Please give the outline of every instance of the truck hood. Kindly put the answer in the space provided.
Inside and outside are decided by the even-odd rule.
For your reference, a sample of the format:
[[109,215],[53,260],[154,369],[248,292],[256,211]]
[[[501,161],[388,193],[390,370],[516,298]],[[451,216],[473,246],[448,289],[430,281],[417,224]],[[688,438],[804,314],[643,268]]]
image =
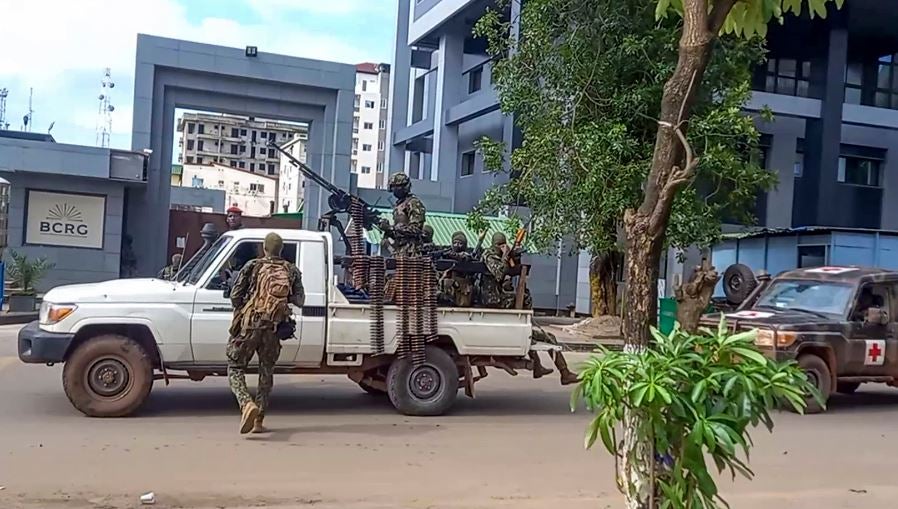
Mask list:
[[106,303],[145,302],[149,303],[170,302],[176,300],[174,296],[182,293],[176,291],[182,284],[158,279],[119,279],[96,283],[67,285],[54,288],[44,295],[44,301],[54,303],[76,304],[83,303]]
[[[764,308],[762,309],[750,309],[737,312],[723,313],[728,325],[740,328],[751,328],[782,329],[808,328],[819,329],[838,325],[840,322],[834,318],[825,318],[812,313],[783,309],[774,309]],[[706,325],[716,325],[720,322],[721,312],[702,316],[702,323]]]

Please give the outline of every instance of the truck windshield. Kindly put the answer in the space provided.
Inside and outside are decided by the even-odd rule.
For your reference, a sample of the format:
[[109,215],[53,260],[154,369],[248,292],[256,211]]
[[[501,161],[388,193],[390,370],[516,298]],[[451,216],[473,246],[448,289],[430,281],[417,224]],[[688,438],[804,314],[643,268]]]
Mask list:
[[209,266],[216,258],[221,251],[225,249],[230,240],[230,236],[222,236],[215,241],[207,250],[198,252],[194,257],[199,257],[194,264],[192,259],[189,263],[193,263],[192,267],[185,280],[185,284],[196,284],[199,279]]
[[843,316],[848,306],[853,288],[848,285],[810,281],[785,280],[773,282],[770,287],[765,290],[754,307],[759,308],[767,308],[810,312],[816,314]]

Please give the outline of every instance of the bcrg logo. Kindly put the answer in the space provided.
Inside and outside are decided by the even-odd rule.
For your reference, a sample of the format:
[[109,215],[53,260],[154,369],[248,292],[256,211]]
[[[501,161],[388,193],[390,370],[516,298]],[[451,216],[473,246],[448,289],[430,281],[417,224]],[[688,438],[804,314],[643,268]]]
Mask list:
[[44,220],[40,221],[39,229],[41,233],[75,237],[86,237],[89,232],[89,228],[84,222],[82,213],[77,207],[64,203],[60,204],[58,203],[51,206]]

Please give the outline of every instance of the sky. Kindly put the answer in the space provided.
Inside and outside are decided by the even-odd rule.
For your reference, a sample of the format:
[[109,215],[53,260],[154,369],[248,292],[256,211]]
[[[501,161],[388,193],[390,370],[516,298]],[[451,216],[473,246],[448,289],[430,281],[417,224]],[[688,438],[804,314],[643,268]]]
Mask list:
[[29,89],[33,89],[33,132],[46,132],[53,125],[51,133],[59,143],[95,145],[101,80],[105,69],[109,66],[115,86],[111,95],[114,108],[111,147],[129,149],[137,33],[142,33],[241,48],[252,44],[264,52],[357,64],[364,61],[390,63],[395,33],[397,0],[0,0],[0,43],[0,88],[9,89],[6,118],[10,129],[20,129],[28,108]]

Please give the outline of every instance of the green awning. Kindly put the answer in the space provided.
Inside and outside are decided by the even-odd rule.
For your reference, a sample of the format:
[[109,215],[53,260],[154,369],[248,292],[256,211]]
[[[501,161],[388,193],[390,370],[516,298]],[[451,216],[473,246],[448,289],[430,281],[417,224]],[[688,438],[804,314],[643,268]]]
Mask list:
[[[469,248],[475,248],[480,234],[468,228],[466,222],[467,216],[463,214],[457,214],[441,212],[428,212],[426,214],[426,224],[431,226],[434,230],[434,244],[438,246],[450,246],[452,234],[458,231],[464,232],[468,239]],[[484,248],[488,247],[493,233],[498,232],[506,233],[509,243],[513,241],[515,231],[509,228],[508,219],[501,217],[484,217],[489,226],[483,245]],[[382,237],[380,230],[374,229],[365,233],[366,240],[372,244],[380,244]],[[392,210],[377,208],[385,218],[392,219]],[[529,241],[525,241],[525,250],[532,251]]]

